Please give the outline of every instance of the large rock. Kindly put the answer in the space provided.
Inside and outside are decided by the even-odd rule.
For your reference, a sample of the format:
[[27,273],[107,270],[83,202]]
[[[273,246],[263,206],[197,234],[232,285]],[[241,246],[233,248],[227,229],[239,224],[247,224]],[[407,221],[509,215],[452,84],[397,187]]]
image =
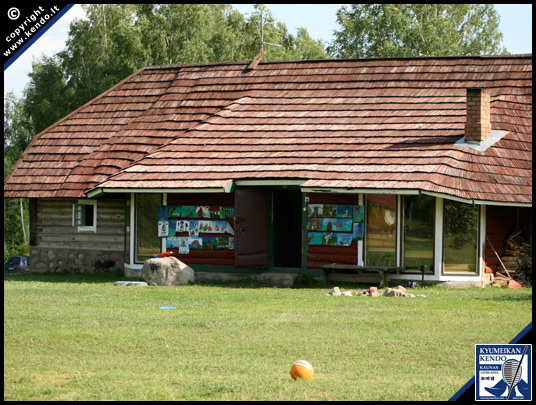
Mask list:
[[168,257],[156,258],[149,259],[145,261],[142,270],[142,278],[150,285],[172,286],[185,285],[194,280],[194,270],[173,256]]

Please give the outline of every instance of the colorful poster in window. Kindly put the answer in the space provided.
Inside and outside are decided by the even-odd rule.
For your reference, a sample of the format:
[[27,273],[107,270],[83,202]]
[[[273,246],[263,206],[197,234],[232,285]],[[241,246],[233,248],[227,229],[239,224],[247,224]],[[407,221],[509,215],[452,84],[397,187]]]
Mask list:
[[351,246],[352,242],[352,235],[350,234],[338,233],[337,236],[337,246],[344,246],[348,247]]
[[[308,204],[307,209],[308,220],[307,223],[308,237],[308,244],[313,245],[340,246],[351,246],[352,241],[356,239],[362,239],[364,234],[364,206],[356,205],[316,204]],[[361,228],[358,224],[362,224]]]
[[224,233],[228,233],[232,235],[236,234],[235,233],[233,228],[229,222],[226,222]]
[[229,239],[232,239],[228,237],[203,237],[202,240],[202,248],[205,249],[209,250],[218,249],[229,249],[229,243],[230,245]]
[[218,236],[216,237],[168,237],[166,240],[166,245],[167,249],[177,249],[179,254],[189,254],[191,249],[201,249],[205,250],[224,249],[234,249],[234,237]]
[[308,207],[308,216],[309,218],[314,217],[322,217],[323,211],[323,205],[321,204],[309,204]]
[[187,237],[181,237],[176,239],[180,240],[178,242],[179,255],[180,254],[189,254],[190,251],[189,246],[189,238]]
[[189,247],[189,238],[187,237],[168,237],[166,241],[166,248],[169,249],[178,249],[178,253],[181,254],[188,254],[190,250]]
[[308,244],[311,245],[323,245],[323,233],[317,232],[308,232]]
[[202,249],[203,247],[203,239],[199,237],[190,237],[188,241],[188,245],[189,249]]
[[174,237],[168,237],[166,240],[166,248],[178,248],[178,239],[180,238]]
[[173,217],[177,218],[182,216],[182,207],[178,206],[168,206],[167,209],[167,217]]
[[322,219],[310,219],[308,222],[308,230],[320,230],[330,232],[334,231],[341,232],[352,232],[352,219],[332,218],[324,218]]
[[344,219],[337,219],[336,221],[336,225],[335,230],[338,232],[352,232],[352,220],[351,218],[347,219],[342,218]]
[[320,218],[309,218],[308,220],[307,229],[310,230],[322,230],[322,219]]
[[352,234],[341,233],[333,232],[308,232],[308,245],[334,246],[351,246],[352,242]]
[[[168,206],[162,205],[158,207],[158,232],[159,236],[167,238],[166,242],[166,246],[171,249],[178,249],[180,254],[188,254],[191,249],[234,249],[234,238],[227,235],[235,235],[234,226],[232,222],[234,219],[234,207],[214,206]],[[212,237],[203,235],[206,234],[228,234],[226,235]]]
[[234,219],[235,210],[234,207],[221,207],[222,211],[222,219]]
[[[210,218],[210,207],[208,206],[202,206],[198,208],[198,218]],[[200,217],[199,215],[200,213],[201,215]]]
[[353,240],[359,231],[355,225],[364,219],[364,209],[358,205],[316,204],[309,204],[307,207],[307,231],[313,231],[308,233],[308,244],[313,245],[338,246],[351,246]]
[[229,240],[234,238],[224,237],[216,237],[216,248],[219,249],[229,249],[230,242]]
[[212,221],[198,221],[199,227],[199,232],[207,233],[212,233],[213,231]]
[[328,232],[328,233],[323,234],[323,244],[329,246],[337,246],[337,242],[338,238],[337,239],[337,234],[332,232]]
[[335,218],[337,217],[337,205],[332,205],[324,204],[323,206],[323,210],[322,217]]
[[200,236],[199,235],[199,222],[201,221],[191,220],[189,224],[189,236],[194,237]]
[[190,221],[188,220],[177,220],[176,223],[176,231],[177,233],[181,233],[185,232],[189,233]]
[[209,212],[210,218],[217,219],[222,219],[224,218],[223,207],[219,206],[210,206],[209,208]]
[[364,209],[364,205],[355,205],[354,208],[354,216],[353,218],[354,222],[360,223],[364,223],[365,219]]
[[331,232],[336,230],[337,223],[337,219],[333,218],[323,218],[322,223],[322,230],[325,231]]
[[[180,217],[187,218],[197,218],[197,207],[195,206],[182,206]],[[171,212],[170,215],[171,217]]]
[[362,240],[364,237],[364,232],[365,224],[363,223],[353,223],[353,229],[352,238],[356,240]]
[[170,220],[168,221],[169,225],[168,237],[172,237],[175,236],[176,232],[176,220]]
[[350,218],[350,220],[353,216],[354,206],[350,205],[338,205],[337,208],[337,217],[340,218]]
[[168,220],[168,211],[166,206],[164,206],[160,205],[158,208],[158,216],[159,220]]
[[161,237],[167,237],[169,232],[169,222],[167,221],[159,221],[158,224],[158,236]]

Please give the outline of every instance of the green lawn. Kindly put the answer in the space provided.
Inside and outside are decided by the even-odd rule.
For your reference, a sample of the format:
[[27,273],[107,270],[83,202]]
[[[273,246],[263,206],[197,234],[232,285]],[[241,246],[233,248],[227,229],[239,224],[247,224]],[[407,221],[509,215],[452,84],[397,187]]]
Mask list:
[[[474,344],[507,343],[532,320],[532,289],[480,288],[461,289],[425,288],[426,298],[408,298],[324,296],[333,287],[288,289],[266,288],[240,288],[236,286],[192,285],[181,287],[118,287],[113,285],[113,278],[100,276],[12,275],[4,277],[4,400],[447,400],[474,375]],[[315,366],[315,379],[293,381],[289,374],[292,363],[302,358]],[[175,310],[160,310],[159,306],[177,306]]]

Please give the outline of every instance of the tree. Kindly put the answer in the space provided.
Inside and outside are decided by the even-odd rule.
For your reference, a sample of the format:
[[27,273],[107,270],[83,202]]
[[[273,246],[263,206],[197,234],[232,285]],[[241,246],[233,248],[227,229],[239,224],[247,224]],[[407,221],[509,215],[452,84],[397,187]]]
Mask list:
[[503,35],[498,29],[500,19],[492,4],[420,4],[353,4],[349,7],[343,6],[337,13],[337,20],[341,27],[340,31],[335,31],[335,39],[328,50],[333,56],[341,58],[393,57],[501,54],[507,53],[505,48],[500,46]]
[[[259,25],[259,13],[253,13],[247,17],[227,4],[92,4],[84,7],[87,19],[73,21],[71,25],[66,48],[53,57],[40,59],[34,63],[30,81],[25,96],[25,107],[36,133],[143,67],[153,65],[200,63],[251,60],[256,56],[260,48]],[[296,37],[289,33],[285,25],[275,19],[265,6],[257,5],[256,10],[263,9],[265,18],[264,31],[265,41],[280,44],[282,48],[268,47],[264,60],[285,59],[327,58],[324,43],[312,39],[304,28],[300,28]]]
[[[25,118],[22,100],[17,99],[13,92],[7,94],[4,104],[4,181],[7,176],[22,153],[31,140],[33,135]],[[28,206],[29,204],[27,199],[10,199],[4,198],[4,263],[8,256],[20,254],[28,255],[28,241],[26,236],[29,223]]]
[[6,96],[4,103],[4,180],[7,176],[13,166],[19,158],[33,137],[33,133],[24,113],[23,101],[18,99],[13,92],[9,92]]
[[72,110],[100,94],[130,74],[144,66],[149,60],[148,51],[142,42],[142,33],[136,25],[135,5],[113,5],[95,4],[83,7],[86,12],[87,20],[76,20],[71,23],[68,40],[65,49],[57,54],[61,70],[67,80],[66,86],[72,94],[70,109]]
[[76,101],[73,97],[73,91],[67,84],[64,73],[61,67],[60,60],[56,57],[43,57],[38,61],[32,62],[32,71],[29,75],[31,80],[24,90],[24,95],[22,101],[23,114],[27,129],[34,135],[51,125],[77,107]]

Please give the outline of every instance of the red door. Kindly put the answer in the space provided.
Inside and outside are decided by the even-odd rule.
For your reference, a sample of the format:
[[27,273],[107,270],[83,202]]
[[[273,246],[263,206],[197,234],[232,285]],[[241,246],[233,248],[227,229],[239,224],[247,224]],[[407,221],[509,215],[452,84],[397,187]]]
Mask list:
[[247,190],[237,190],[235,196],[235,266],[240,267],[268,267],[270,262],[269,247],[269,191]]

